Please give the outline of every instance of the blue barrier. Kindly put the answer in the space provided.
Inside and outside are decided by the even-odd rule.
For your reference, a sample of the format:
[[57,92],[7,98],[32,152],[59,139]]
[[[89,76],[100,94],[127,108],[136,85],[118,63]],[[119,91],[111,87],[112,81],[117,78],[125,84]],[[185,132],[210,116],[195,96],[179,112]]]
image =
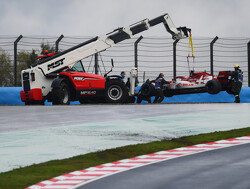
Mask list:
[[23,105],[25,104],[21,101],[20,92],[23,89],[20,87],[0,87],[0,105]]
[[[192,94],[184,95],[178,95],[171,97],[165,98],[163,102],[164,103],[179,103],[198,102],[196,103],[203,102],[207,103],[214,102],[223,102],[225,103],[230,102],[234,102],[234,96],[229,94],[224,91],[223,91],[216,95],[211,95],[207,93]],[[24,105],[24,104],[21,100],[20,95],[20,91],[23,89],[20,87],[0,87],[0,105]],[[244,103],[250,103],[250,87],[243,87],[240,94],[241,102]],[[71,102],[71,104],[79,104],[78,100],[75,102]],[[47,102],[44,103],[47,105],[51,105],[51,103]],[[143,101],[142,103],[148,103],[144,101]],[[154,98],[155,97],[152,97],[152,102]]]
[[[165,97],[163,101],[163,103],[187,103],[191,102],[198,103],[230,103],[234,102],[235,99],[233,95],[228,94],[226,91],[223,91],[218,94],[214,95],[213,95],[206,93],[189,94],[183,95],[176,95],[172,97]],[[241,103],[250,103],[250,87],[243,87],[240,94]],[[153,96],[151,99],[152,103],[154,99],[154,97]],[[144,103],[148,103],[145,101],[141,102]]]
[[[21,101],[20,92],[22,89],[22,87],[0,87],[0,105],[25,105],[25,103]],[[45,105],[52,105],[52,103],[47,101],[46,100]],[[77,101],[76,102],[72,102],[69,104],[81,104]]]

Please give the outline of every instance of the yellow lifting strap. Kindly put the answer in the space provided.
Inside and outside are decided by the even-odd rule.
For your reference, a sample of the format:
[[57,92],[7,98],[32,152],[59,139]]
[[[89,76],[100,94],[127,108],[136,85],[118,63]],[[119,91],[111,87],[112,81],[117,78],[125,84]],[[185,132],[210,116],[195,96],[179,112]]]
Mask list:
[[[193,60],[193,70],[191,71],[194,71],[194,60],[195,58],[193,48],[192,35],[190,31],[189,40],[189,50],[187,58],[188,66],[188,68],[190,72],[190,77],[191,75],[190,65],[189,62],[189,58],[192,58]],[[190,55],[190,50],[191,48],[192,56],[190,56]]]
[[[188,56],[191,57],[195,58],[194,57],[193,45],[191,32],[190,31],[189,40],[189,52]],[[190,48],[192,52],[192,56],[190,56]]]

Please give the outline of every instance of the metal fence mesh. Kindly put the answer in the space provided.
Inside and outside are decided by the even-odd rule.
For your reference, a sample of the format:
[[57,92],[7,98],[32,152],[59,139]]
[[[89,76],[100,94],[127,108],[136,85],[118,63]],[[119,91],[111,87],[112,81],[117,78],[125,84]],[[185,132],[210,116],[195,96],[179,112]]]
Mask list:
[[[173,70],[173,40],[169,37],[144,37],[138,44],[138,60],[139,82],[141,83],[146,79],[154,79],[158,76],[160,72],[164,72],[166,80],[170,80],[174,77]],[[217,75],[219,71],[226,70],[233,70],[234,64],[239,64],[244,74],[244,81],[243,86],[248,86],[248,52],[247,45],[250,39],[248,38],[220,38],[214,43],[213,50],[213,65],[214,75]],[[190,58],[188,63],[187,58],[188,54],[191,54],[189,46],[189,38],[178,41],[176,51],[176,57],[177,63],[176,70],[176,74],[181,76],[189,74],[189,70],[202,71],[206,71],[210,73],[211,69],[211,57],[210,44],[213,38],[201,37],[193,37],[194,54],[195,58]],[[122,42],[107,50],[99,53],[98,58],[98,73],[102,75],[111,69],[111,57],[114,61],[114,66],[112,74],[120,74],[121,71],[126,71],[128,77],[130,69],[135,66],[135,49],[134,45],[138,37],[136,37]],[[18,36],[0,36],[0,55],[6,54],[10,61],[9,65],[0,61],[0,80],[1,86],[14,86],[14,43]],[[56,48],[55,43],[59,36],[23,36],[17,46],[17,54],[24,52],[31,53],[33,49],[39,56],[41,52],[41,43],[47,44],[51,47]],[[87,40],[93,37],[75,36],[64,36],[60,42],[58,47],[59,51],[63,51]],[[91,73],[95,73],[94,65],[95,63],[94,56],[91,56],[82,60],[86,71]],[[17,70],[17,75],[18,85],[20,85],[20,74],[22,67],[19,66]],[[17,65],[21,64],[20,57],[17,61]]]

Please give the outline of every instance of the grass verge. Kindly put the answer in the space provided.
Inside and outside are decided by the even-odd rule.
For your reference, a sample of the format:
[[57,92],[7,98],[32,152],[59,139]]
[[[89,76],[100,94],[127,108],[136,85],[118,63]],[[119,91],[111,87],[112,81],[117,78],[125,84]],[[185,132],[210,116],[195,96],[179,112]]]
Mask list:
[[79,170],[98,165],[119,160],[133,157],[160,151],[162,150],[166,150],[203,143],[232,138],[250,135],[250,127],[246,128],[227,131],[196,135],[178,138],[170,140],[159,141],[143,144],[131,145],[103,151],[82,155],[67,159],[61,160],[56,160],[17,169],[7,172],[0,174],[0,189],[22,189],[29,186],[37,183],[41,181],[50,179],[57,176],[73,171]]

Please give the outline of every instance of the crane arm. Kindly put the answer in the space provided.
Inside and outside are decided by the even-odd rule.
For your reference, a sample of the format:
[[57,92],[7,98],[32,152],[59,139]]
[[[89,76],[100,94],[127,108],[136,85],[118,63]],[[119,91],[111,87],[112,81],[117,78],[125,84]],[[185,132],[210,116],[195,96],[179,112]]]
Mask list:
[[92,55],[105,50],[124,40],[132,38],[135,35],[148,29],[153,26],[163,23],[166,29],[172,36],[174,40],[178,39],[182,39],[188,37],[188,32],[191,32],[191,29],[183,27],[176,28],[173,23],[168,13],[163,15],[151,20],[147,19],[141,21],[126,27],[119,28],[105,35],[99,36],[89,40],[71,48],[46,59],[37,63],[32,65],[31,68],[37,66],[43,73],[45,75],[55,72],[64,68],[68,66],[68,67],[72,66],[77,62]]
[[137,34],[149,29],[149,28],[159,24],[163,23],[166,29],[172,36],[172,37],[174,40],[181,39],[188,37],[189,37],[189,33],[191,32],[191,29],[184,27],[182,27],[176,28],[173,22],[168,14],[165,14],[163,15],[151,20],[147,19],[141,21],[131,25],[129,27],[125,28],[119,28],[110,33],[107,34],[109,38],[113,40],[115,44],[124,40],[128,39]]

